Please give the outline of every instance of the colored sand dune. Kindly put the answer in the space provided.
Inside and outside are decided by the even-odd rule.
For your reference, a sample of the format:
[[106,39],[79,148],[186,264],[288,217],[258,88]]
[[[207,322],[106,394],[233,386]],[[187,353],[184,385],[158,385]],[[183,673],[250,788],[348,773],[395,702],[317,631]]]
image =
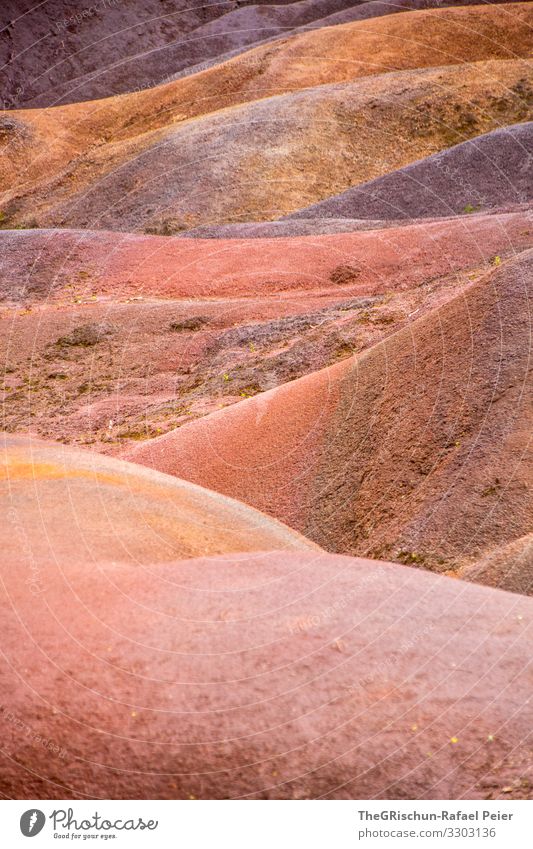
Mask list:
[[0,444],[2,660],[0,792],[7,798],[214,798],[523,799],[529,796],[533,516],[531,309],[533,291],[531,3],[418,0],[302,0],[277,4],[229,1],[195,8],[179,0],[133,0],[125,4],[19,0],[0,9],[0,59],[5,67],[0,94],[0,344],[2,418]]

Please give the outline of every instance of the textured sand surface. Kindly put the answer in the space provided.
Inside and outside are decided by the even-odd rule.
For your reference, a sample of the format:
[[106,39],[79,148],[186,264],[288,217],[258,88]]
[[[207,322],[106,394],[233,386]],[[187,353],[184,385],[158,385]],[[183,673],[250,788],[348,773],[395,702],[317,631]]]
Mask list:
[[499,267],[452,300],[361,355],[185,426],[128,452],[128,458],[194,481],[246,501],[286,521],[329,550],[354,552],[421,565],[438,571],[455,570],[496,546],[528,533],[533,519],[531,433],[530,308],[533,252],[527,252]]
[[292,214],[288,218],[309,220],[314,217],[322,219],[410,219],[467,214],[512,205],[530,203],[533,199],[533,176],[531,165],[533,154],[533,122],[497,129],[453,147],[392,173]]
[[0,5],[0,488],[0,640],[0,796],[18,799],[531,799],[531,720],[533,588],[532,195],[533,3],[414,0],[284,0],[277,4],[232,0],[197,5],[171,0],[7,0]]
[[[200,5],[178,0],[134,0],[124,3],[108,0],[91,4],[74,0],[48,0],[38,3],[28,0],[6,0],[0,6],[0,24],[2,31],[0,42],[0,61],[6,66],[0,95],[8,108],[27,105],[44,106],[53,105],[60,98],[62,85],[73,100],[96,96],[86,84],[81,84],[80,78],[91,71],[99,74],[99,96],[106,96],[133,88],[158,84],[168,73],[162,61],[155,79],[145,66],[153,51],[164,54],[166,46],[188,34],[203,23],[232,9],[232,2],[219,2]],[[121,82],[112,69],[119,59],[126,62],[127,75]]]
[[59,570],[74,562],[94,567],[103,562],[114,561],[135,565],[235,551],[259,551],[267,549],[303,550],[315,547],[291,530],[244,505],[187,483],[116,460],[55,443],[1,434],[0,467],[2,513],[7,518],[2,527],[2,551],[6,560],[24,570],[26,584],[42,585],[39,575],[40,564],[50,563]]
[[489,552],[482,560],[463,569],[460,573],[461,578],[494,587],[505,587],[514,592],[529,595],[533,595],[533,534],[530,533],[506,545]]
[[5,66],[0,96],[7,109],[22,106],[42,107],[75,101],[90,100],[155,86],[184,69],[233,51],[240,52],[248,45],[288,33],[304,25],[319,27],[414,9],[472,4],[471,0],[460,4],[455,0],[377,0],[353,3],[348,0],[311,0],[275,5],[238,3],[221,1],[202,5],[187,4],[180,0],[130,0],[126,5],[115,0],[102,0],[91,5],[71,0],[51,0],[36,4],[23,0],[6,0],[0,10],[0,60]]
[[5,632],[0,673],[3,695],[1,791],[17,798],[99,797],[130,798],[524,798],[528,796],[530,651],[533,600],[391,564],[315,553],[270,552],[137,566],[103,563],[91,570],[73,560],[60,567],[37,560],[43,591],[33,594],[20,578],[20,560],[1,559]]
[[524,59],[529,53],[533,6],[519,3],[508,13],[508,6],[472,7],[412,12],[315,31],[258,48],[203,72],[139,93],[55,109],[11,111],[1,117],[3,152],[0,169],[4,191],[0,197],[3,226],[77,226],[172,233],[203,224],[275,218],[489,130],[531,117],[531,65]]
[[128,443],[143,440],[337,362],[370,347],[452,297],[495,265],[532,244],[529,216],[522,212],[502,215],[471,215],[455,220],[428,222],[383,230],[291,239],[215,241],[79,231],[1,231],[0,294],[0,361],[5,365],[2,401],[3,428],[92,445],[95,449],[116,452]]
[[[52,147],[52,157],[61,156],[56,164],[30,159],[28,173],[34,172],[26,187],[16,184],[3,200],[4,227],[41,225],[158,232],[166,235],[203,224],[274,218],[398,168],[453,144],[501,125],[527,119],[530,115],[531,88],[524,61],[512,60],[433,69],[399,72],[389,79],[385,74],[351,83],[322,86],[229,109],[121,141],[97,145],[92,152],[76,157],[64,169],[64,155]],[[12,174],[18,182],[21,176],[13,160]]]

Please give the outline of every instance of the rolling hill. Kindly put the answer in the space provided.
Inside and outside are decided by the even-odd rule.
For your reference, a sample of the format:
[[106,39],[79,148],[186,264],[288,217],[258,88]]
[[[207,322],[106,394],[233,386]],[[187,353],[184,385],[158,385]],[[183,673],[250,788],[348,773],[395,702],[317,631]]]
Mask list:
[[[45,592],[31,593],[4,557],[0,565],[5,632],[0,670],[4,732],[0,784],[2,794],[20,798],[230,798],[519,799],[528,797],[527,765],[531,755],[528,698],[531,689],[530,634],[533,600],[391,564],[308,552],[267,552],[139,566],[105,563],[89,572],[72,559],[61,569],[37,561]],[[33,730],[21,738],[18,722]]]
[[531,466],[531,432],[529,330],[533,252],[528,251],[502,265],[449,301],[362,354],[178,429],[128,451],[126,457],[231,495],[282,519],[328,550],[398,560],[439,571],[455,571],[489,551],[530,531],[533,509],[528,483]]

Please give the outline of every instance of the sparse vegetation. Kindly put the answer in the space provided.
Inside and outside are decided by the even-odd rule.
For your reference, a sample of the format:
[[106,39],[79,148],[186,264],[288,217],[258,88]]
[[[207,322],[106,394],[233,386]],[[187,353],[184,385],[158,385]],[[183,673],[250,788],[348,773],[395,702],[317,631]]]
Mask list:
[[360,276],[362,269],[359,264],[352,263],[350,264],[340,265],[334,269],[330,275],[331,282],[337,285],[348,285],[356,281]]
[[90,347],[96,345],[114,335],[116,331],[115,326],[107,322],[102,322],[98,323],[91,323],[85,324],[74,329],[70,334],[60,337],[55,344],[60,347],[78,346],[83,347]]
[[199,330],[202,327],[209,322],[209,318],[199,315],[184,319],[172,321],[169,326],[171,330],[176,332],[195,331]]
[[409,551],[402,550],[398,554],[396,559],[400,562],[406,565],[423,564],[425,560],[424,556],[418,552],[414,551]]
[[260,386],[256,383],[257,384],[252,384],[247,386],[238,393],[243,398],[247,398],[252,397],[256,395],[262,391]]

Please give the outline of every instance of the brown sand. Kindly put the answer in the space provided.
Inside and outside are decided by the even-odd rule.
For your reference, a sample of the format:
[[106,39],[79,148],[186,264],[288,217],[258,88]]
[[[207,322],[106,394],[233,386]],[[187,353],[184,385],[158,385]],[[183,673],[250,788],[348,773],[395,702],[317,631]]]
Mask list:
[[21,560],[3,557],[0,565],[5,626],[0,667],[2,748],[1,793],[14,798],[312,798],[508,799],[528,797],[530,659],[533,600],[400,566],[309,552],[270,552],[157,564],[100,563],[90,570],[74,559],[58,564],[36,560],[42,592],[32,591],[20,575]]
[[505,263],[451,301],[358,356],[188,425],[127,452],[128,458],[202,484],[238,498],[280,518],[330,550],[401,560],[438,571],[455,570],[480,558],[481,554],[529,532],[533,518],[531,436],[530,307],[533,251]]

